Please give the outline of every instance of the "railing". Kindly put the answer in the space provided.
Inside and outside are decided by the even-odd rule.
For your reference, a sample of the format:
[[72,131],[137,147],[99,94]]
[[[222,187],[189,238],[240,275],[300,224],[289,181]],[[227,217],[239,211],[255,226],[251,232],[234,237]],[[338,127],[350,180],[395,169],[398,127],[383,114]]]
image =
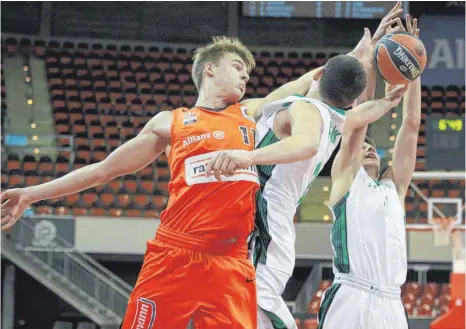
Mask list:
[[[60,134],[61,135],[45,134],[32,135],[20,134],[5,134],[5,145],[7,148],[10,147],[19,148],[23,152],[30,154],[34,154],[37,148],[40,151],[47,151],[42,153],[46,153],[50,151],[55,152],[69,152],[70,154],[68,163],[70,170],[73,168],[75,157],[75,152],[74,137],[70,135],[66,135]],[[38,141],[45,141],[50,142],[54,141],[54,139],[56,144],[61,140],[67,140],[69,146],[55,146],[37,145]]]
[[[68,283],[79,288],[102,305],[109,309],[119,317],[123,318],[126,309],[129,296],[132,289],[130,285],[101,265],[96,261],[87,255],[79,252],[76,248],[62,238],[57,236],[46,245],[34,246],[34,238],[45,232],[40,232],[40,228],[34,227],[29,224],[24,220],[18,221],[8,239],[14,244],[16,250],[21,251],[26,254],[31,254],[35,256],[56,273],[61,274]],[[33,219],[47,219],[41,217]]]

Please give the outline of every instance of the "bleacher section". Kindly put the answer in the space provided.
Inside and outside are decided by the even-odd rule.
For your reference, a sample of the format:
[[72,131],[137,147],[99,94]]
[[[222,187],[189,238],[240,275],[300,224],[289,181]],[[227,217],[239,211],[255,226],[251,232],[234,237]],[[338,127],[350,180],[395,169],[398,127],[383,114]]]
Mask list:
[[[75,158],[69,166],[70,154],[61,153],[55,162],[48,156],[28,155],[23,158],[9,153],[7,166],[2,168],[2,189],[31,185],[49,181],[79,167],[102,160],[114,149],[137,134],[148,120],[160,111],[171,110],[178,107],[195,105],[196,90],[190,76],[191,64],[191,50],[178,48],[137,47],[66,42],[62,43],[9,39],[3,40],[2,56],[36,56],[46,62],[51,104],[54,110],[56,133],[74,136]],[[167,187],[170,176],[166,156],[162,155],[156,162],[134,175],[129,175],[111,182],[107,185],[63,198],[41,202],[34,211],[40,214],[67,214],[97,216],[157,217],[167,203]],[[246,93],[246,98],[265,96],[271,90],[323,64],[335,54],[315,53],[260,52],[256,54],[257,68],[252,72]],[[425,121],[428,115],[451,117],[464,115],[464,86],[434,87],[430,89],[424,86],[422,90],[422,125],[419,140],[416,170],[424,170],[426,137],[425,132]],[[419,187],[430,196],[464,197],[464,181],[420,181]],[[427,220],[427,205],[413,192],[408,194],[406,207],[408,223],[421,223]],[[2,101],[2,116],[6,106]],[[4,92],[4,85],[2,79],[2,97]]]

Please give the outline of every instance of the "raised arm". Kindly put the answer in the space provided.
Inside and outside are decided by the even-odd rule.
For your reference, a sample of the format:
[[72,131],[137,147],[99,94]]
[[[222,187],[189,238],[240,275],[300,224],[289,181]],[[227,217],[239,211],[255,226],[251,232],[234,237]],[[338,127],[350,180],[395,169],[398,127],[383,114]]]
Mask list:
[[359,157],[366,133],[368,124],[372,123],[380,118],[391,109],[397,106],[403,97],[409,86],[399,86],[392,89],[390,93],[382,99],[372,100],[359,105],[348,112],[343,131],[341,146],[333,165],[332,170],[332,176],[338,175],[349,167],[353,170],[358,170],[360,166],[359,161]]
[[[242,102],[257,121],[262,114],[262,110],[265,105],[271,102],[283,99],[294,94],[299,94],[303,95],[307,94],[316,75],[321,68],[317,68],[305,74],[296,80],[285,84],[275,90],[265,97],[247,100]],[[385,17],[381,21],[371,41],[373,45],[382,37],[386,34],[388,28],[395,23],[401,25],[401,20],[398,16],[403,12],[400,0]],[[365,67],[370,66],[373,60],[372,48],[367,47],[368,39],[370,40],[370,34],[368,29],[365,29],[365,32],[362,38],[353,50],[347,54],[357,58]]]
[[7,229],[13,225],[29,205],[38,201],[64,196],[107,183],[117,177],[135,172],[145,167],[153,161],[157,156],[163,152],[170,141],[170,129],[172,118],[171,112],[162,112],[149,121],[138,136],[118,148],[103,161],[83,167],[51,182],[25,188],[7,190],[1,196],[1,215],[2,229]]
[[[394,182],[397,188],[400,198],[404,199],[415,168],[417,143],[421,118],[421,81],[419,77],[408,85],[408,89],[403,102],[403,117],[401,126],[396,139],[392,161],[392,166],[384,174],[384,178],[391,178]],[[412,33],[419,37],[419,30],[417,27],[417,19],[410,21],[409,15],[406,21],[408,32]]]

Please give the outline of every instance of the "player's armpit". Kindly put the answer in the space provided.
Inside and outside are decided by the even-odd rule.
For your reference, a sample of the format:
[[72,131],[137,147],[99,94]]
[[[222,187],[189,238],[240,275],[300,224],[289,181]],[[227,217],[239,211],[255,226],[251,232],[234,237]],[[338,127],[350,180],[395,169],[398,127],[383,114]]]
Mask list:
[[310,158],[316,154],[319,147],[323,124],[323,120],[319,111],[315,105],[302,101],[296,101],[289,107],[288,112],[290,117],[291,131],[291,136],[276,143],[250,152],[252,163],[258,165],[269,165],[285,163],[292,163],[302,161]]

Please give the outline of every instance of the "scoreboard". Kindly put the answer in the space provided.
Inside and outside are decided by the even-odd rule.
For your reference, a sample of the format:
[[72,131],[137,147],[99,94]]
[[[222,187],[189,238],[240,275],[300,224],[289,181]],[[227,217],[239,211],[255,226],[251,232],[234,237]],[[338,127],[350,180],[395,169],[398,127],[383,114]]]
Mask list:
[[426,153],[426,170],[465,170],[465,117],[451,118],[432,117],[428,116],[426,123],[427,146]]
[[[255,17],[284,17],[307,18],[343,18],[366,19],[372,19],[383,18],[393,7],[396,2],[390,1],[244,1],[242,9],[244,16]],[[408,13],[408,1],[403,1],[404,14]]]

